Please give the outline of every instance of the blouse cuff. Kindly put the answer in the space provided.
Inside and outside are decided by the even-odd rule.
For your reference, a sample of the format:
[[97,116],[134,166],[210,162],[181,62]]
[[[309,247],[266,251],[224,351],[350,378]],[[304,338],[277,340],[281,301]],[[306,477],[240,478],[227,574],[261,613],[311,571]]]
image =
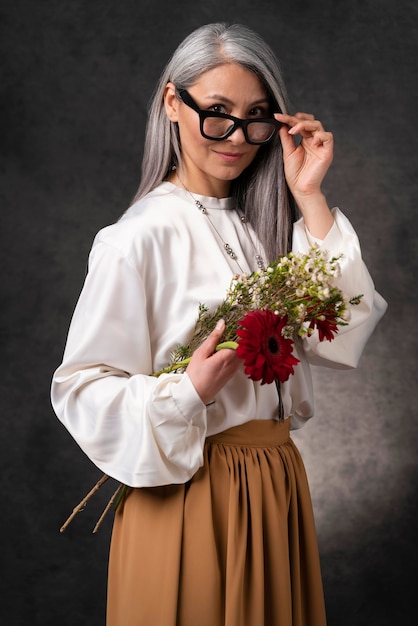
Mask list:
[[293,238],[293,251],[306,251],[315,244],[322,248],[327,250],[332,253],[341,253],[344,243],[344,239],[348,236],[355,235],[352,227],[348,220],[339,209],[338,207],[334,207],[331,211],[334,218],[334,223],[323,240],[315,237],[310,233],[305,224],[303,218],[299,219],[294,225]]
[[194,424],[194,418],[201,415],[202,411],[205,409],[205,405],[198,394],[190,378],[187,373],[183,374],[179,383],[173,386],[172,391],[173,399],[178,409],[182,414],[192,424]]

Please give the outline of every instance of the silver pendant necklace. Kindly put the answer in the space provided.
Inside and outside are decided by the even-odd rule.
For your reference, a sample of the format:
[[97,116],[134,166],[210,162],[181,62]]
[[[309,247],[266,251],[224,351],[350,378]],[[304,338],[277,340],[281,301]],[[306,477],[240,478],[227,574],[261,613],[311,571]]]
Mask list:
[[[197,199],[193,195],[185,186],[176,172],[176,174],[178,179],[185,190],[189,194],[195,205],[199,210],[206,217],[220,240],[227,255],[232,259],[233,259],[240,269],[241,275],[246,273],[240,264],[237,255],[229,243],[225,241],[218,229],[211,219],[207,208]],[[237,212],[244,231],[253,249],[254,254],[258,269],[263,272],[266,268],[263,257],[258,252],[255,246],[253,239],[249,230],[246,217],[238,211]]]

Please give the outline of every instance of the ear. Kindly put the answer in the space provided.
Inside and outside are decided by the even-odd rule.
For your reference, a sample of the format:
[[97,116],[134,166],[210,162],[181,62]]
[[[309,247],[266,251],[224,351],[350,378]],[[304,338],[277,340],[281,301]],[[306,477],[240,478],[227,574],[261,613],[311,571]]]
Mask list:
[[164,92],[164,102],[166,113],[168,117],[171,122],[178,122],[178,111],[179,101],[176,95],[176,91],[174,83],[169,82],[166,86]]

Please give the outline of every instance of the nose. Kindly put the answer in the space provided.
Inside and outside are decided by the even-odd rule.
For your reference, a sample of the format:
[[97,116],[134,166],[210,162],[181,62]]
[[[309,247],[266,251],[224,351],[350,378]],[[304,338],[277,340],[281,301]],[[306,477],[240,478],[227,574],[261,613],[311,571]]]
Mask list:
[[237,144],[241,144],[246,142],[246,138],[244,133],[244,129],[240,126],[237,126],[231,134],[227,139],[232,141],[232,143]]

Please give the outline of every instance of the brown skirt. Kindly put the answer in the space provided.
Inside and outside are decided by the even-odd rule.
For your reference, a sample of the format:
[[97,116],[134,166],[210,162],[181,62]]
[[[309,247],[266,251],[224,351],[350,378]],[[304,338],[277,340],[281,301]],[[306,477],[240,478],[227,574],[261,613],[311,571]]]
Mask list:
[[304,467],[299,452],[289,436],[288,421],[253,421],[208,438],[204,450],[204,464],[187,484],[149,488],[132,489],[116,513],[109,562],[107,626],[324,626],[326,622],[317,542],[310,495]]

